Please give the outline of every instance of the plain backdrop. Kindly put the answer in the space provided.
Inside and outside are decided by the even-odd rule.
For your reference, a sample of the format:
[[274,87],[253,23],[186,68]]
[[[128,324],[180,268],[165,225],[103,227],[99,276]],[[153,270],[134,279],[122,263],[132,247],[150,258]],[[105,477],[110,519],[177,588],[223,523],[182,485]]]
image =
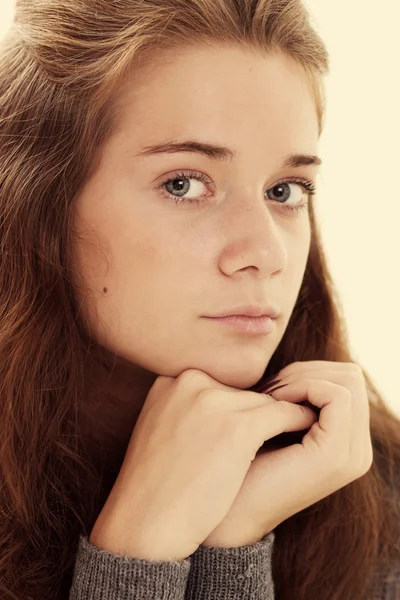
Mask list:
[[[343,304],[355,361],[366,368],[386,401],[400,416],[400,397],[398,381],[400,356],[398,344],[400,337],[400,183],[397,179],[400,155],[398,144],[400,137],[400,45],[398,31],[400,20],[400,0],[334,0],[305,0],[315,25],[328,47],[331,64],[330,75],[326,78],[327,100],[327,114],[324,131],[320,141],[320,154],[323,159],[316,202],[326,255]],[[8,30],[14,15],[14,0],[0,0],[0,37]]]

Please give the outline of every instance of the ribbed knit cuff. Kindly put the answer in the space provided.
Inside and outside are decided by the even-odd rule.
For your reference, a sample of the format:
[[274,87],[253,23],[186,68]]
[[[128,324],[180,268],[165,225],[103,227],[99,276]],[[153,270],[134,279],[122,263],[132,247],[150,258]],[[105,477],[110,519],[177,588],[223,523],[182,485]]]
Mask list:
[[272,576],[272,554],[275,535],[273,530],[260,541],[254,544],[246,546],[229,548],[217,548],[201,546],[191,555],[191,565],[187,589],[186,600],[228,600],[235,599],[274,600],[274,586]]
[[154,561],[118,555],[97,547],[89,542],[88,538],[81,535],[78,548],[69,600],[184,600],[186,587],[190,569],[191,557],[181,561]]

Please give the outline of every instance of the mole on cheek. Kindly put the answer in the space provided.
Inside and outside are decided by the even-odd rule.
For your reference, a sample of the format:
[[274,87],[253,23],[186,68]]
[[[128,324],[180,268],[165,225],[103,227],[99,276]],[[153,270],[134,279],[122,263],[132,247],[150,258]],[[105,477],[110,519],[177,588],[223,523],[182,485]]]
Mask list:
[[106,287],[103,288],[103,293],[107,293],[107,291],[108,291]]

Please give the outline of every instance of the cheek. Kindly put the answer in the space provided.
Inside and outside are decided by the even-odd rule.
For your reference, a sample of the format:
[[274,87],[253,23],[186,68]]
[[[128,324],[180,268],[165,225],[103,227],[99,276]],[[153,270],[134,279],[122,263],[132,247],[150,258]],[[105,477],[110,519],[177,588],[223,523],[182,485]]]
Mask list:
[[187,271],[190,261],[186,252],[178,246],[176,242],[165,236],[165,232],[154,231],[153,235],[140,238],[136,234],[136,238],[122,240],[114,252],[115,260],[115,265],[122,283],[133,286],[147,282],[151,285],[157,286],[157,281],[160,289],[164,282],[168,282],[173,278],[179,277],[183,283],[188,275]]
[[298,240],[296,244],[289,248],[288,253],[288,269],[292,271],[292,273],[296,279],[303,276],[307,262],[309,252],[310,248],[310,242],[309,237],[304,236],[304,237]]
[[309,221],[305,219],[303,223],[299,224],[292,230],[286,231],[283,243],[285,247],[286,254],[285,259],[284,268],[281,273],[277,274],[277,280],[280,280],[282,292],[289,294],[290,296],[298,291],[302,281],[307,263],[310,247],[311,234]]
[[304,215],[302,222],[295,231],[293,235],[288,238],[286,243],[288,259],[287,263],[287,267],[295,273],[304,272],[310,250],[311,236],[311,227],[309,219]]
[[196,271],[193,259],[187,251],[187,242],[179,242],[165,226],[157,228],[153,222],[151,230],[130,232],[129,236],[121,236],[113,246],[113,261],[104,281],[98,282],[98,288],[108,287],[107,297],[100,300],[111,307],[114,314],[118,311],[121,324],[136,321],[135,315],[140,314],[143,323],[159,328],[160,324],[159,319],[163,319],[166,312],[177,317],[184,309],[191,285],[191,281],[196,278]]
[[310,237],[305,235],[302,237],[297,239],[296,242],[288,246],[288,253],[287,266],[284,278],[284,288],[286,291],[287,299],[290,306],[287,307],[290,312],[294,306],[298,296],[304,276],[310,248]]

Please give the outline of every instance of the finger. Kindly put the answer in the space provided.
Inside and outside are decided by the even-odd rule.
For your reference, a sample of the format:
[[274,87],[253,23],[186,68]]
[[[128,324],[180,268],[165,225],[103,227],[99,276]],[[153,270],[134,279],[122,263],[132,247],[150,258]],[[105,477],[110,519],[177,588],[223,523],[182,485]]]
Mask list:
[[223,390],[219,389],[215,390],[209,390],[207,393],[208,402],[210,409],[220,411],[223,406],[229,413],[233,410],[240,412],[245,412],[250,409],[261,407],[273,403],[278,402],[270,395],[251,391],[241,390],[234,388],[231,390]]
[[304,375],[306,371],[326,369],[331,370],[356,370],[360,371],[360,367],[357,363],[351,362],[327,361],[321,361],[316,360],[312,361],[298,361],[291,363],[278,372],[276,376],[281,378],[288,375],[295,374],[295,373]]
[[282,433],[309,429],[317,420],[316,415],[311,409],[283,401],[281,402],[275,402],[252,408],[247,411],[249,419],[249,423],[253,436],[255,431],[260,435],[255,442],[259,443],[257,449],[266,441]]
[[[321,379],[325,381],[329,381],[345,387],[351,392],[352,396],[353,429],[351,447],[352,452],[358,451],[366,443],[370,443],[370,412],[368,396],[365,386],[363,376],[359,376],[356,371],[323,371]],[[307,378],[312,379],[319,378],[319,374],[315,371],[307,374]],[[285,379],[285,386],[291,381],[297,381],[293,377]],[[267,394],[275,396],[274,390],[269,390]]]
[[[297,361],[286,366],[278,373],[275,378],[266,382],[266,387],[260,392],[270,394],[277,389],[279,389],[287,381],[287,377],[291,377],[291,378],[302,375],[304,378],[309,373],[317,374],[321,373],[319,379],[330,379],[323,376],[321,371],[335,371],[350,374],[355,374],[360,375],[363,379],[363,370],[357,363],[351,362],[317,361]],[[368,423],[369,421],[369,413],[368,415]]]
[[319,444],[336,446],[337,450],[343,449],[350,452],[354,424],[353,423],[352,398],[350,391],[345,387],[329,381],[307,378],[302,378],[287,384],[273,393],[274,398],[288,402],[300,402],[306,399],[313,405],[321,409],[318,425],[313,428],[315,439]]
[[[335,363],[331,361],[297,361],[299,362],[292,363],[283,368],[275,377],[264,382],[266,386],[263,391],[269,393],[275,389],[280,389],[276,386],[279,386],[281,382],[286,381],[287,377],[297,377],[301,376],[305,377],[309,373],[317,374],[329,370],[336,370],[338,365],[343,365],[348,363]],[[322,379],[326,379],[321,375],[317,378]]]
[[328,368],[331,364],[335,365],[344,363],[332,363],[329,361],[296,361],[298,362],[291,363],[282,369],[275,375],[270,377],[262,383],[265,387],[262,393],[269,391],[273,387],[278,384],[284,379],[288,376],[292,375],[296,373],[305,375],[305,371],[320,371],[321,369]]

